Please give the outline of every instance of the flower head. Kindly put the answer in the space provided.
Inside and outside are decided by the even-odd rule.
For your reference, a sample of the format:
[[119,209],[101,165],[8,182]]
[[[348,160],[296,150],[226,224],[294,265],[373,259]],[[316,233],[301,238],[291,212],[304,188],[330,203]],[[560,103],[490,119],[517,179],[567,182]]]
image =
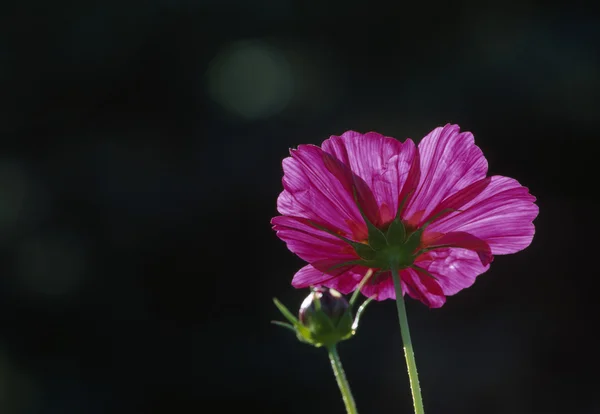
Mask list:
[[458,125],[447,125],[433,130],[416,146],[410,138],[404,142],[373,132],[365,134],[349,131],[340,136],[332,136],[320,146],[301,145],[283,160],[283,191],[278,198],[277,207],[281,215],[272,219],[273,228],[291,251],[309,263],[297,272],[292,281],[293,287],[326,286],[346,294],[356,289],[369,268],[376,272],[360,290],[367,296],[382,300],[395,297],[390,268],[399,268],[403,292],[431,307],[440,307],[445,303],[446,297],[472,285],[477,276],[487,271],[494,255],[514,253],[525,248],[531,243],[534,233],[533,221],[539,212],[534,197],[514,179],[501,176],[487,177],[487,162],[470,132],[460,132]]

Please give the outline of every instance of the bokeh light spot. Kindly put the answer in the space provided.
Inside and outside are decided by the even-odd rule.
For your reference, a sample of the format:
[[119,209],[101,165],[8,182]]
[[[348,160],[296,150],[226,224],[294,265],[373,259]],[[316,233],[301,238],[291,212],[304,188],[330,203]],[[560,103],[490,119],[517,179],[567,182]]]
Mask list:
[[207,75],[209,92],[212,98],[226,109],[246,119],[264,119],[281,112],[288,104],[293,94],[293,78],[290,65],[282,52],[274,47],[258,41],[239,41],[226,48],[212,61]]

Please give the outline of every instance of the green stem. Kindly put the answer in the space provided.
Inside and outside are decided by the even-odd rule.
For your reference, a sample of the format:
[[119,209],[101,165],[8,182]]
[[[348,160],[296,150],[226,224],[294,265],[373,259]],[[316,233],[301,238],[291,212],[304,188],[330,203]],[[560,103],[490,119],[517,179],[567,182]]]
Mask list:
[[404,346],[405,356],[407,365],[410,384],[413,400],[415,414],[424,414],[424,411],[415,358],[410,334],[408,322],[399,273],[397,266],[392,266],[391,269],[394,284],[401,335]]
[[350,387],[343,369],[337,350],[336,345],[332,345],[331,347],[328,347],[328,353],[332,368],[340,390],[348,414],[358,414],[355,403],[354,399],[351,392]]

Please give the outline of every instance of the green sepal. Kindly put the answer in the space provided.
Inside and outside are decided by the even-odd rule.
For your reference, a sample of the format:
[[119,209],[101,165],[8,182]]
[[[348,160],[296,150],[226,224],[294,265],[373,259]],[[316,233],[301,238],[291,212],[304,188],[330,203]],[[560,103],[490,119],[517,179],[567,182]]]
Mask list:
[[373,250],[382,250],[388,245],[387,240],[383,232],[372,224],[368,223],[367,225],[368,229],[368,240],[369,246],[371,246]]
[[376,251],[369,245],[364,244],[360,243],[356,243],[353,247],[358,256],[366,260],[370,260],[374,259],[376,255]]
[[305,326],[312,332],[316,332],[318,333],[324,331],[328,332],[335,331],[336,327],[328,316],[321,312],[320,305],[315,307],[316,312],[312,315],[310,321],[310,325]]
[[422,228],[415,231],[411,234],[410,235],[406,241],[405,246],[407,252],[413,253],[419,246],[421,242],[421,237],[423,233],[423,229]]
[[280,311],[282,314],[294,327],[301,326],[300,322],[299,321],[277,298],[273,298],[273,301],[276,306]]
[[272,324],[283,327],[290,330],[295,333],[297,333],[296,328],[292,325],[284,322],[278,321],[271,321]]
[[282,314],[291,324],[288,324],[284,322],[276,321],[272,321],[273,324],[289,329],[290,329],[296,333],[299,340],[303,342],[310,343],[306,339],[310,334],[307,328],[302,325],[299,321],[277,298],[273,298],[274,303],[279,310]]
[[406,240],[406,230],[404,225],[401,220],[395,219],[390,224],[388,228],[386,237],[389,245],[394,246],[399,246],[403,244]]

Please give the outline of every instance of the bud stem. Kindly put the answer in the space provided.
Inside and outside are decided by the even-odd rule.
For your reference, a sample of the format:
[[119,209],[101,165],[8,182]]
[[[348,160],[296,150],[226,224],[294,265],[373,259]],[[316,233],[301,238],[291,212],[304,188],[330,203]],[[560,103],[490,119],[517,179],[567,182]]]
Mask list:
[[424,414],[424,411],[415,358],[411,339],[404,300],[401,285],[399,272],[397,266],[391,265],[391,271],[395,290],[397,309],[399,320],[401,335],[404,347],[406,361],[407,365],[410,384],[413,400],[415,414]]
[[336,345],[328,347],[328,353],[332,368],[340,390],[348,414],[358,414],[353,396],[352,395],[349,384],[342,366],[340,358],[338,354]]

